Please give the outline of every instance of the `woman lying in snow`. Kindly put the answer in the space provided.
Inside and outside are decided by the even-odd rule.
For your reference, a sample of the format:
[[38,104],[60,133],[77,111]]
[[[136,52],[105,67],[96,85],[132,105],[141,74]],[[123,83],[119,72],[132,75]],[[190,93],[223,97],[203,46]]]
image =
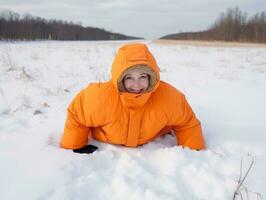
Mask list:
[[103,142],[131,147],[137,147],[155,139],[156,138],[170,132],[174,132],[177,140],[177,144],[197,150],[200,150],[205,148],[200,122],[196,117],[183,94],[172,86],[167,83],[160,80],[159,69],[153,56],[145,44],[128,44],[120,48],[112,64],[112,80],[102,83],[92,83],[78,94],[69,106],[64,132],[61,142],[61,148],[71,149],[75,152],[80,153],[91,153],[98,148],[92,145],[87,145],[90,137]]

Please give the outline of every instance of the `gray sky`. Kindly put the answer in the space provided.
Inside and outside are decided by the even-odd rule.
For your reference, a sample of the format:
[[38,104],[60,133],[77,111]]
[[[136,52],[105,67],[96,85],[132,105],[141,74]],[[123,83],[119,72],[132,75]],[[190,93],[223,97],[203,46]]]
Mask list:
[[248,17],[258,12],[266,11],[266,0],[41,0],[0,0],[0,9],[9,9],[22,15],[27,12],[32,15],[48,19],[58,19],[76,22],[80,22],[84,26],[90,26],[102,28],[109,31],[135,36],[144,37],[147,39],[158,38],[167,34],[176,33],[182,31],[197,31],[209,28],[219,16],[229,8],[233,8],[237,6],[243,11],[248,13]]

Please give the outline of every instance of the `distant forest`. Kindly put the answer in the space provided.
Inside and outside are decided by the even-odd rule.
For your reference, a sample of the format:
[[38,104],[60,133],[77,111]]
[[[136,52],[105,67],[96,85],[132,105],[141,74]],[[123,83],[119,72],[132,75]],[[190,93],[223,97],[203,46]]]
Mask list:
[[39,17],[35,17],[29,14],[25,14],[24,16],[21,16],[17,13],[10,11],[4,11],[0,13],[0,40],[116,40],[139,39],[143,39],[117,33],[113,33],[100,28],[88,27],[84,27],[80,24],[58,20],[47,20]]
[[173,34],[162,37],[159,39],[166,39],[187,40],[209,40],[228,41],[247,42],[266,43],[266,13],[264,12],[257,13],[253,16],[248,19],[246,12],[242,12],[239,8],[229,8],[226,12],[221,14],[220,16],[215,22],[208,30],[197,32],[186,32]]

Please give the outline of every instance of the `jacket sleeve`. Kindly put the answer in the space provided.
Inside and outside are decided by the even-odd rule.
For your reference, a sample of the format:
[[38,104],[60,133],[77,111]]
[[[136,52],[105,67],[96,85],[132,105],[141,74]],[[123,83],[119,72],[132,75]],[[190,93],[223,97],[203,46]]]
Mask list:
[[83,103],[84,95],[82,90],[74,99],[69,106],[67,110],[67,118],[65,124],[63,136],[62,136],[60,145],[62,148],[71,149],[76,149],[80,148],[84,146],[88,143],[90,133],[90,129],[86,124],[86,120],[84,114],[84,107]]
[[182,145],[184,147],[188,147],[195,150],[200,150],[205,149],[205,146],[202,131],[201,124],[199,120],[196,117],[193,111],[187,101],[184,95],[182,95],[181,100],[180,108],[181,112],[181,114],[177,121],[175,126],[173,126],[177,140],[178,145]]

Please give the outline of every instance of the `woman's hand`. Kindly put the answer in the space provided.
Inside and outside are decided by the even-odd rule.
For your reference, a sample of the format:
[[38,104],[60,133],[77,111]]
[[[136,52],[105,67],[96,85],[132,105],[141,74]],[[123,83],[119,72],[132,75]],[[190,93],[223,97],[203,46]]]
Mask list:
[[74,149],[73,152],[78,153],[85,154],[83,153],[90,154],[97,150],[99,148],[93,145],[87,145],[83,147],[78,149]]

